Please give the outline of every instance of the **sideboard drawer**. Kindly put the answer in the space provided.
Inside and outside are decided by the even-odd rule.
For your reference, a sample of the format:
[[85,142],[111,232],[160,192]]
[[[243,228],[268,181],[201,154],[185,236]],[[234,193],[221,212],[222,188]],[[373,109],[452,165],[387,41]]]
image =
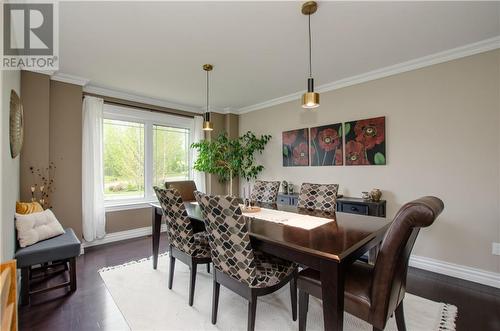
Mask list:
[[277,203],[279,204],[286,205],[290,205],[290,198],[286,196],[278,196]]
[[355,204],[343,203],[341,206],[341,211],[343,212],[357,214],[363,215],[367,215],[369,214],[369,210],[367,205],[361,205]]

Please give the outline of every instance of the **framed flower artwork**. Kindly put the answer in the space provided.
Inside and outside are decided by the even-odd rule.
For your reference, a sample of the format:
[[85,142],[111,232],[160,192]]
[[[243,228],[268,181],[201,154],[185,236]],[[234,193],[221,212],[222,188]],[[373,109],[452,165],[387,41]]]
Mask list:
[[343,165],[343,152],[342,129],[342,122],[334,124],[316,127],[310,129],[310,148],[311,166],[328,166]]
[[308,166],[309,162],[308,129],[304,128],[305,129],[300,129],[288,131],[282,133],[282,144],[283,162],[283,166],[287,167],[292,166]]
[[378,117],[369,119],[347,122],[344,125],[345,149],[345,159],[346,165],[386,165],[385,126],[385,117]]

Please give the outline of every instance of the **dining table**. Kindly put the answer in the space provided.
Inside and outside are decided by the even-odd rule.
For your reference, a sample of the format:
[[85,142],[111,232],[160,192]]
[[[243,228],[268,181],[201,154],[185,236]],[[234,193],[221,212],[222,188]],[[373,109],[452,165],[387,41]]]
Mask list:
[[[346,270],[352,263],[369,251],[376,251],[392,221],[383,218],[336,212],[331,213],[320,211],[302,209],[294,206],[275,205],[262,205],[261,207],[295,214],[318,217],[332,221],[321,222],[319,226],[308,228],[289,225],[286,221],[276,222],[253,217],[251,213],[243,213],[247,223],[253,248],[315,270],[319,271],[322,291],[324,330],[342,330],[344,314],[344,286]],[[157,268],[161,227],[163,216],[163,212],[159,203],[151,203],[153,216],[152,220],[153,268]],[[192,223],[195,232],[204,231],[204,219],[200,206],[195,202],[185,202],[186,211]]]

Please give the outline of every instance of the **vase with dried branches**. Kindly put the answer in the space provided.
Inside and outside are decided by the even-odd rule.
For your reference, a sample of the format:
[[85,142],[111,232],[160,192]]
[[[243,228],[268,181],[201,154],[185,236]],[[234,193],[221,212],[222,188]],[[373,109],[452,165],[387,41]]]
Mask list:
[[31,192],[31,202],[37,201],[41,204],[44,209],[52,208],[51,202],[50,198],[55,189],[54,184],[54,180],[56,167],[54,163],[50,162],[48,166],[44,168],[36,168],[32,166],[29,168],[32,175],[33,184],[30,186]]

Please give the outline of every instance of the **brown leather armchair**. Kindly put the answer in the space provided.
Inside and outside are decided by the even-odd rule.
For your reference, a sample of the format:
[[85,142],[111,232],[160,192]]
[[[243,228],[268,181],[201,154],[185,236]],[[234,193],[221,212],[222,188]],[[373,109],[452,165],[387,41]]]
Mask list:
[[[409,257],[420,228],[430,226],[442,211],[445,205],[439,198],[427,196],[405,204],[396,215],[383,240],[376,261],[374,265],[357,261],[349,267],[345,277],[345,311],[371,324],[374,331],[384,329],[389,318],[395,312],[397,326],[399,331],[406,331],[405,324],[403,306]],[[299,291],[299,331],[305,330],[307,315],[309,294],[321,299],[321,284],[318,271],[306,269],[299,273],[298,285]]]
[[187,180],[185,181],[179,181],[165,182],[165,188],[167,189],[171,188],[175,188],[180,194],[183,201],[186,202],[196,201],[196,199],[193,192],[197,190],[195,182],[191,180]]

